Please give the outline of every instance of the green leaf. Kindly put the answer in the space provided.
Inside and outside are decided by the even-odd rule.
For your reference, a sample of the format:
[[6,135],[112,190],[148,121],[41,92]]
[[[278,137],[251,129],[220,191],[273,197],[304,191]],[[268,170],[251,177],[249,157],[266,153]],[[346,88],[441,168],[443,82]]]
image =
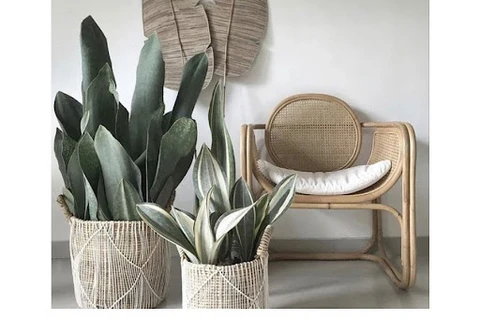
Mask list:
[[213,93],[209,109],[209,123],[211,131],[211,137],[212,141],[211,150],[213,156],[217,159],[225,174],[230,191],[235,183],[235,157],[232,142],[227,128],[225,123],[224,114],[224,93],[222,85],[218,81],[215,87]]
[[208,66],[208,59],[207,54],[203,52],[195,55],[185,64],[182,75],[182,78],[176,100],[173,107],[170,121],[170,125],[182,117],[190,118],[203,86],[207,72]]
[[86,219],[86,201],[85,197],[84,174],[81,167],[79,152],[79,145],[78,143],[69,161],[67,168],[67,173],[71,186],[71,191],[74,197],[75,213],[77,218],[84,220]]
[[104,126],[108,130],[114,134],[116,131],[116,117],[119,103],[118,100],[118,95],[115,89],[115,84],[113,78],[113,74],[109,64],[105,64],[100,70],[97,77],[94,79],[86,90],[85,97],[85,113],[81,121],[81,126],[86,128],[83,129],[93,136],[100,125]]
[[127,152],[130,153],[130,145],[129,122],[129,113],[127,109],[120,103],[119,104],[115,121],[115,137],[122,145]]
[[112,211],[113,216],[113,220],[122,221],[137,221],[141,219],[136,210],[136,204],[142,203],[142,199],[131,183],[123,179],[121,179],[115,194],[115,198]]
[[215,239],[210,222],[210,200],[212,195],[213,189],[210,189],[201,203],[198,211],[196,219],[194,223],[194,233],[195,245],[200,263],[215,263],[216,258],[212,256],[212,252],[215,241]]
[[147,135],[146,148],[145,152],[141,154],[145,154],[146,168],[146,193],[147,191],[146,200],[150,199],[148,190],[149,191],[153,184],[155,177],[161,143],[164,132],[163,133],[162,124],[164,108],[163,106],[156,110],[152,115],[148,129]]
[[88,133],[85,133],[81,138],[78,143],[79,149],[80,162],[82,170],[89,182],[91,186],[98,186],[99,180],[101,173],[101,166],[94,145],[94,141]]
[[81,136],[80,123],[82,116],[83,112],[83,108],[82,104],[72,97],[60,91],[55,95],[54,106],[54,111],[57,118],[61,127],[66,134],[75,141],[79,140]]
[[107,200],[104,182],[103,176],[101,173],[99,180],[97,191],[98,211],[97,218],[101,221],[109,221],[113,220],[113,217],[110,211]]
[[178,163],[182,158],[189,154],[196,145],[197,135],[197,128],[196,123],[194,120],[186,118],[181,118],[174,123],[168,132],[164,134],[161,140],[158,162],[154,181],[152,186],[150,189],[150,195],[153,200],[157,198],[167,179],[174,173]]
[[288,176],[278,183],[268,198],[270,199],[269,204],[268,214],[269,218],[269,224],[274,224],[279,218],[290,206],[293,200],[295,193],[295,184],[297,176],[295,174]]
[[146,135],[152,115],[157,109],[164,105],[163,98],[163,93],[165,66],[161,50],[160,42],[155,32],[148,39],[145,43],[141,51],[136,73],[136,82],[131,107],[130,131],[131,137],[132,159],[137,157],[146,149]]
[[192,245],[193,247],[195,243],[194,234],[194,227],[195,217],[189,213],[177,208],[172,207],[170,213],[176,221],[183,233]]
[[224,173],[217,161],[213,156],[207,146],[203,144],[199,154],[195,162],[193,170],[193,179],[195,192],[200,201],[204,199],[207,193],[211,188],[215,188],[212,197],[212,204],[214,211],[225,212],[231,209],[229,197],[228,187]]
[[75,148],[76,144],[74,140],[57,128],[54,140],[54,151],[60,171],[63,177],[64,183],[67,188],[70,188],[71,186],[67,172],[67,166]]
[[62,192],[62,193],[64,196],[65,202],[70,212],[71,213],[76,216],[75,211],[74,203],[74,199],[73,195],[68,188],[63,187]]
[[175,189],[174,190],[173,178],[169,176],[163,187],[160,191],[159,195],[156,197],[155,202],[157,204],[164,208],[166,208],[168,204]]
[[141,176],[139,168],[135,164],[122,146],[104,126],[99,126],[95,138],[94,144],[101,166],[105,189],[106,196],[110,211],[113,211],[116,191],[119,184],[122,179],[128,181],[141,196]]
[[[252,250],[254,244],[255,236],[254,232],[255,228],[256,216],[255,206],[253,206],[251,210],[246,214],[238,224],[235,229],[241,250],[241,256],[243,261],[249,261]],[[250,189],[244,179],[240,177],[235,184],[232,191],[232,204],[235,209],[246,207],[253,204],[253,198],[251,194]]]
[[88,217],[88,219],[93,221],[97,221],[98,204],[96,196],[86,176],[84,175],[85,196],[87,207],[86,217]]
[[188,155],[181,158],[180,158],[174,171],[172,176],[173,180],[174,189],[176,189],[178,185],[182,182],[188,172],[188,171],[191,166],[196,149],[194,148],[197,146],[193,145],[191,151]]
[[193,263],[198,263],[198,260],[196,256],[195,249],[181,230],[177,223],[172,217],[171,215],[158,205],[151,203],[143,203],[137,205],[137,211],[141,218],[154,230],[161,236],[170,242],[181,247],[186,252]]
[[166,113],[163,115],[162,123],[162,126],[163,132],[167,132],[170,128],[171,127],[170,123],[172,112],[173,111],[170,111]]
[[82,92],[84,93],[94,78],[96,78],[101,68],[107,63],[112,67],[111,59],[109,54],[107,41],[103,33],[92,17],[90,15],[81,22],[81,45],[82,67],[82,73],[83,77],[82,84]]

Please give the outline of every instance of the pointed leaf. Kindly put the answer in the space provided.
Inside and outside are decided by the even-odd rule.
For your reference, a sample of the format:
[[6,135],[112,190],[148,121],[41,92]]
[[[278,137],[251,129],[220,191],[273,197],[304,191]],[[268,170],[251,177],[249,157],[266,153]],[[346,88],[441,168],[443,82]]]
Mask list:
[[127,109],[120,103],[119,104],[115,121],[115,135],[116,139],[120,142],[126,151],[130,154],[130,145],[129,122],[129,113]]
[[70,189],[70,183],[69,178],[67,174],[67,165],[75,148],[76,143],[74,140],[57,128],[54,140],[54,152],[57,160],[58,166],[63,178],[65,186]]
[[174,106],[173,106],[170,124],[172,124],[182,117],[190,118],[202,88],[206,76],[208,65],[208,56],[204,53],[199,53],[194,56],[186,63],[184,67],[180,86]]
[[94,144],[100,162],[104,181],[107,200],[110,210],[113,211],[116,191],[119,184],[122,179],[128,180],[141,197],[141,177],[139,168],[134,163],[120,143],[103,126],[99,126],[95,138]]
[[86,201],[85,196],[84,175],[81,166],[79,152],[79,145],[78,143],[69,161],[67,168],[67,173],[71,186],[71,191],[74,197],[75,213],[77,218],[84,220],[86,219]]
[[65,202],[70,212],[71,213],[76,216],[75,212],[74,203],[74,198],[72,193],[67,188],[63,187],[62,189],[62,193],[64,196]]
[[112,210],[113,220],[122,221],[137,221],[141,219],[136,210],[136,204],[142,203],[142,199],[139,194],[131,184],[131,183],[123,179],[121,179],[116,192]]
[[183,250],[188,251],[191,255],[196,256],[195,250],[194,248],[183,233],[177,223],[167,211],[155,204],[149,203],[137,204],[137,211],[141,218],[154,230],[162,237],[176,245],[180,246]]
[[204,199],[207,193],[211,188],[215,187],[212,199],[212,204],[214,208],[214,211],[225,212],[231,209],[230,206],[228,187],[224,173],[217,161],[213,156],[207,146],[204,144],[195,162],[193,170],[193,177],[195,193],[200,200]]
[[[255,238],[254,229],[255,231],[256,213],[255,206],[253,206],[251,210],[244,216],[235,228],[241,251],[241,256],[243,261],[249,261]],[[232,204],[235,209],[245,207],[253,204],[253,198],[251,194],[250,189],[244,179],[240,178],[236,182],[232,191]]]
[[194,225],[194,233],[195,245],[200,263],[208,263],[212,259],[211,255],[211,251],[213,248],[215,240],[210,223],[210,200],[212,195],[213,189],[210,189],[207,194],[203,200],[200,205]]
[[295,193],[295,186],[297,175],[290,175],[282,180],[274,189],[270,195],[269,207],[268,212],[269,220],[269,224],[274,224],[283,213],[287,211],[291,204],[293,200]]
[[101,172],[101,166],[94,145],[94,141],[88,133],[85,133],[78,142],[79,148],[80,164],[83,172],[90,183],[91,186],[98,186],[100,176]]
[[113,133],[116,133],[116,117],[119,103],[118,100],[118,95],[115,89],[115,84],[113,78],[113,74],[109,64],[105,64],[100,70],[97,77],[94,79],[86,90],[85,97],[85,111],[84,118],[82,118],[82,126],[86,126],[85,131],[94,136],[100,124]]
[[107,41],[103,33],[92,17],[90,15],[81,22],[81,44],[82,66],[82,73],[83,77],[82,84],[82,91],[84,94],[90,84],[97,75],[102,67],[107,63],[112,67],[111,59],[109,54]]
[[[148,128],[146,146],[146,151],[141,155],[145,154],[146,168],[146,177],[147,181],[146,184],[147,192],[152,187],[155,177],[159,154],[161,141],[164,133],[162,127],[163,114],[164,110],[164,106],[163,105],[152,114]],[[146,199],[149,199],[149,195],[147,193]]]
[[159,205],[163,208],[166,208],[171,198],[174,191],[173,177],[168,177],[168,178],[155,201],[155,203]]
[[81,135],[80,124],[83,112],[83,108],[82,104],[72,97],[60,91],[55,95],[54,106],[54,111],[57,118],[61,127],[66,134],[71,138],[77,142]]
[[97,194],[98,210],[97,218],[101,221],[109,221],[113,220],[113,217],[108,206],[103,176],[103,174],[100,174],[100,176],[96,194]]
[[225,174],[230,191],[235,183],[235,157],[232,142],[227,128],[225,123],[224,114],[224,94],[223,87],[217,81],[212,97],[209,109],[209,126],[210,124],[212,142],[211,149],[213,156],[217,159]]
[[263,221],[267,214],[269,201],[269,194],[263,194],[255,203],[255,211],[256,215],[255,228],[255,236],[258,232],[258,230]]
[[136,82],[132,100],[130,126],[132,157],[136,158],[145,150],[146,146],[147,132],[152,115],[159,107],[164,106],[163,97],[163,93],[165,66],[162,54],[159,40],[156,34],[152,34],[145,43],[141,51],[136,73]]
[[244,216],[253,208],[253,204],[246,207],[232,210],[225,213],[221,215],[217,221],[215,228],[215,238],[217,241],[224,236],[237,225]]
[[87,207],[86,218],[88,217],[89,220],[93,221],[97,221],[98,204],[96,196],[86,176],[84,175],[85,196]]
[[161,140],[158,162],[156,170],[155,179],[151,188],[150,192],[152,199],[156,199],[158,196],[166,181],[174,172],[179,161],[184,157],[189,154],[196,144],[197,136],[197,126],[194,120],[187,118],[181,118],[174,123],[168,132],[164,134]]
[[194,227],[195,217],[189,213],[177,208],[172,207],[171,212],[170,212],[173,217],[176,221],[183,233],[193,246],[194,246],[195,241],[194,236]]

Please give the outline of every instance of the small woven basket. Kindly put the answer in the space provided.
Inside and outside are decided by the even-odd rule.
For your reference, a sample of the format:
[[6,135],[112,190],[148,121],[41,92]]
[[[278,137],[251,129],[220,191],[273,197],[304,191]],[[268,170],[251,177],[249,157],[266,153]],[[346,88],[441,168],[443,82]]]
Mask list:
[[211,309],[262,309],[267,308],[268,300],[268,248],[273,229],[269,224],[265,230],[260,243],[255,259],[252,261],[226,266],[221,266],[202,264],[196,264],[189,262],[184,254],[179,250],[181,254],[182,286],[182,307],[185,309],[206,308]]
[[70,254],[75,296],[79,308],[112,309],[155,308],[164,299],[170,276],[170,257],[169,248],[166,241],[161,237],[143,221],[87,221],[76,218],[70,213],[62,195],[57,199],[70,223]]

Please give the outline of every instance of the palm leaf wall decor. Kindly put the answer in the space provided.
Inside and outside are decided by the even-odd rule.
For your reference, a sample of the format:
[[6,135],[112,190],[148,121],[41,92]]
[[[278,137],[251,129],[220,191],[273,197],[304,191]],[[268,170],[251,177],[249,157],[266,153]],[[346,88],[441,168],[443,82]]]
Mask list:
[[203,6],[197,4],[198,1],[186,0],[143,0],[142,4],[144,34],[148,37],[154,32],[156,32],[161,42],[163,58],[165,62],[165,87],[175,90],[179,89],[182,76],[183,67],[187,60],[199,53],[206,52],[208,59],[208,69],[203,88],[207,87],[213,75],[214,69],[214,54],[211,45],[211,40],[207,16]]
[[268,21],[268,7],[267,0],[228,0],[198,1],[196,3],[202,3],[207,14],[214,53],[215,73],[220,76],[233,77],[237,77],[244,74],[249,70],[257,55],[262,41],[265,35]]

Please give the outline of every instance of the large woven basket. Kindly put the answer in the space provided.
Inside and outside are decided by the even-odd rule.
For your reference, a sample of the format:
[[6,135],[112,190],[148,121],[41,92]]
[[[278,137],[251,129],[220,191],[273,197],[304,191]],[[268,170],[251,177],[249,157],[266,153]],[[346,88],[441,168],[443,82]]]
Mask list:
[[267,308],[268,302],[268,248],[273,228],[268,225],[264,233],[255,258],[253,261],[225,266],[221,266],[202,264],[194,264],[188,261],[181,251],[182,256],[181,260],[182,280],[182,307],[185,309],[206,308],[219,309],[260,309]]
[[86,221],[75,218],[69,211],[62,196],[58,196],[58,200],[70,222],[70,254],[75,296],[78,305],[82,308],[108,309],[119,308],[155,308],[164,299],[170,276],[170,257],[169,248],[166,241],[161,237],[143,221]]

